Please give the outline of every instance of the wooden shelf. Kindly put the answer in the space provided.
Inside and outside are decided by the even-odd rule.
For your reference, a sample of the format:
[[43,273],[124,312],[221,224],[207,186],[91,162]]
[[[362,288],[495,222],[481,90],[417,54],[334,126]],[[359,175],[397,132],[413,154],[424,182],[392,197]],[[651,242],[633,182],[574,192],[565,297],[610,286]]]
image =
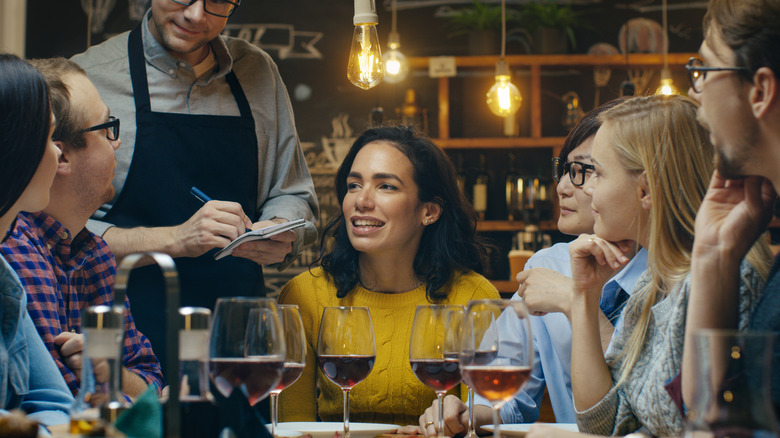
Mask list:
[[[661,69],[664,63],[662,54],[642,54],[616,55],[559,54],[552,55],[509,55],[504,58],[511,67],[532,66],[555,67],[601,67],[625,69],[626,67],[630,68],[645,67]],[[487,56],[463,56],[455,57],[457,68],[473,68],[494,67],[500,57],[496,55]],[[691,57],[699,56],[694,53],[669,53],[667,58],[669,66],[684,66]],[[409,57],[410,67],[414,69],[428,69],[430,57]]]
[[[478,221],[477,227],[477,231],[484,232],[506,231],[511,232],[521,231],[525,229],[525,223],[521,221]],[[544,221],[539,224],[539,229],[543,231],[553,231],[557,230],[557,225],[555,221]]]
[[471,149],[484,148],[507,149],[545,147],[561,148],[566,137],[543,137],[539,138],[527,137],[499,137],[497,138],[458,138],[434,139],[434,141],[441,149]]
[[[511,68],[528,68],[530,72],[530,95],[528,99],[530,107],[530,136],[522,138],[480,139],[450,139],[450,77],[438,77],[438,114],[439,138],[437,142],[442,148],[514,148],[546,146],[554,148],[554,152],[559,151],[563,142],[560,137],[542,137],[542,69],[569,68],[613,68],[617,69],[638,68],[660,70],[664,65],[663,54],[595,55],[579,54],[561,55],[509,55],[504,58]],[[498,60],[498,56],[470,56],[454,57],[457,68],[493,68]],[[688,62],[689,58],[697,55],[693,53],[670,53],[667,58],[668,65],[679,69]],[[411,57],[409,60],[411,69],[427,69],[431,57]]]

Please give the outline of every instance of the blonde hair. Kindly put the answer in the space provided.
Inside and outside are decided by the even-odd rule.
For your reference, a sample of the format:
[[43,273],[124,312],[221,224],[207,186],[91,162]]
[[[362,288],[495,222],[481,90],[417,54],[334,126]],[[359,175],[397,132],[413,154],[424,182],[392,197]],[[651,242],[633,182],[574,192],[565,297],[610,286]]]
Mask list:
[[[639,97],[631,99],[600,115],[601,123],[611,125],[611,140],[622,166],[631,173],[638,175],[644,171],[652,204],[648,224],[639,223],[640,227],[649,226],[648,253],[647,265],[651,275],[650,281],[640,290],[633,291],[644,303],[641,315],[621,356],[626,359],[623,363],[618,384],[623,382],[641,355],[651,317],[651,309],[661,297],[667,295],[673,286],[684,279],[690,270],[694,233],[695,217],[707,189],[714,167],[714,149],[709,140],[709,134],[696,120],[697,103],[686,97],[673,95]],[[765,279],[771,258],[767,243],[761,238],[747,257]]]

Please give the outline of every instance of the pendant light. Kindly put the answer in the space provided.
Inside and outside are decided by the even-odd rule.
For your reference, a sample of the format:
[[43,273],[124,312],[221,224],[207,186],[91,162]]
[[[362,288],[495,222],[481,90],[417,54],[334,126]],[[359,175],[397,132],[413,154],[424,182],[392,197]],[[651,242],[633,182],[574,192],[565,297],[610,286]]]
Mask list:
[[668,67],[668,41],[669,39],[668,34],[667,11],[667,0],[663,0],[662,5],[662,20],[664,40],[663,51],[663,56],[664,66],[661,72],[660,86],[656,90],[655,94],[660,95],[666,95],[679,94],[678,89],[674,86],[670,70]]
[[353,19],[354,29],[348,66],[347,77],[351,83],[360,88],[368,90],[380,83],[384,74],[382,58],[376,27],[378,23],[378,16],[376,11],[375,0],[354,0],[355,15]]
[[507,117],[513,115],[518,111],[522,101],[521,95],[517,87],[510,82],[511,74],[508,65],[505,60],[506,30],[506,11],[505,0],[502,0],[501,4],[502,24],[501,55],[496,67],[495,80],[495,84],[491,87],[486,96],[486,102],[491,112],[500,117]]
[[383,54],[383,59],[385,71],[384,81],[390,83],[397,83],[403,81],[407,76],[409,72],[409,63],[405,55],[400,52],[400,37],[396,29],[397,7],[397,0],[392,0],[392,10],[391,31],[388,38],[388,51]]

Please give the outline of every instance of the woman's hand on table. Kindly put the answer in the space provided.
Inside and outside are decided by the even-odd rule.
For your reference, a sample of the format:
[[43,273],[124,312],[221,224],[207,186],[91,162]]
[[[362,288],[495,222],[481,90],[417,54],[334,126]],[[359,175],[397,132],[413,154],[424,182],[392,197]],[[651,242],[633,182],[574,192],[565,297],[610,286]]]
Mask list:
[[[444,435],[451,437],[465,432],[468,427],[468,410],[466,405],[457,397],[453,395],[447,395],[444,399]],[[425,436],[435,436],[438,432],[439,406],[438,399],[435,399],[432,404],[419,418],[419,426]]]

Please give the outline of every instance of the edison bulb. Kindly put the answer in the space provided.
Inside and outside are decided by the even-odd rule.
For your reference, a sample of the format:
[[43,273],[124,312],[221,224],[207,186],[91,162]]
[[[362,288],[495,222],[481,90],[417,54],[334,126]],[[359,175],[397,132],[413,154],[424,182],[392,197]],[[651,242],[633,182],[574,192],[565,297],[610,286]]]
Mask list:
[[667,67],[661,70],[661,76],[660,85],[657,89],[655,93],[657,95],[675,95],[680,94],[677,88],[674,86],[670,71]]
[[375,23],[366,23],[356,25],[354,30],[347,72],[347,77],[352,84],[366,90],[371,88],[380,83],[384,75],[384,71],[381,52]]
[[501,58],[496,67],[495,84],[491,87],[486,96],[486,102],[491,112],[500,117],[506,117],[514,114],[518,111],[522,101],[522,97],[518,89],[510,80],[510,72],[505,60]]
[[655,94],[660,95],[673,95],[679,94],[679,90],[675,87],[671,78],[666,79],[662,79],[660,85],[656,90]]
[[392,31],[391,32],[388,38],[388,51],[383,54],[383,59],[385,71],[384,81],[390,83],[397,83],[402,81],[408,76],[409,70],[409,63],[405,55],[400,52],[400,38],[398,32]]

